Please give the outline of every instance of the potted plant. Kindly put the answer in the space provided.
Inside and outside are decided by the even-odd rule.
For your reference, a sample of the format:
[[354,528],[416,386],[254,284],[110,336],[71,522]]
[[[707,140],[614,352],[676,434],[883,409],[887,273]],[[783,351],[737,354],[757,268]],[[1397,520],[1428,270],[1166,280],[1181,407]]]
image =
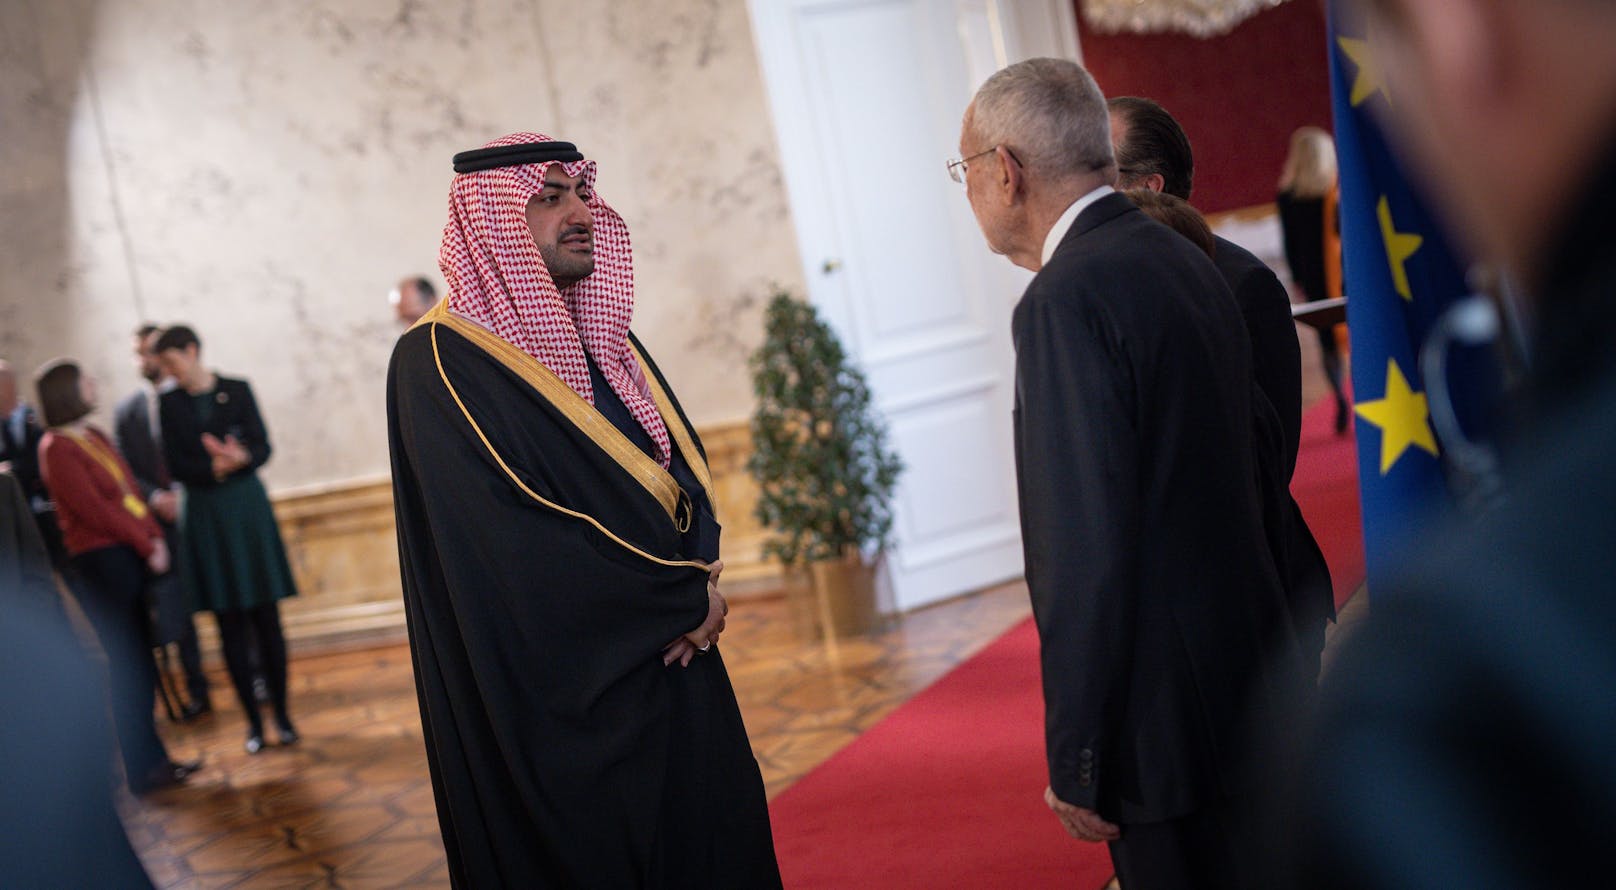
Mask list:
[[804,570],[812,579],[820,625],[826,634],[862,633],[875,624],[874,572],[891,539],[891,498],[903,465],[888,448],[885,423],[872,408],[869,388],[861,372],[851,364],[837,336],[810,305],[777,286],[765,314],[765,340],[750,360],[757,405],[750,425],[754,449],[747,466],[760,487],[756,516],[773,534],[764,554],[778,558],[788,570]]

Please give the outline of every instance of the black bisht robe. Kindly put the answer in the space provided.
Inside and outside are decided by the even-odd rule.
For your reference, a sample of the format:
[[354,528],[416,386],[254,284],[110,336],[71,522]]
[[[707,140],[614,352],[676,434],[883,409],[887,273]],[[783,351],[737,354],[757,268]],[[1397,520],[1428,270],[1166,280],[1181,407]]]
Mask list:
[[718,648],[682,667],[662,665],[662,647],[702,623],[707,613],[707,564],[718,556],[710,480],[697,437],[653,364],[640,352],[678,455],[673,473],[661,469],[611,418],[627,412],[611,396],[597,411],[533,358],[440,305],[396,344],[388,380],[389,431],[404,593],[426,746],[453,884],[457,887],[764,888],[780,886],[761,777]]

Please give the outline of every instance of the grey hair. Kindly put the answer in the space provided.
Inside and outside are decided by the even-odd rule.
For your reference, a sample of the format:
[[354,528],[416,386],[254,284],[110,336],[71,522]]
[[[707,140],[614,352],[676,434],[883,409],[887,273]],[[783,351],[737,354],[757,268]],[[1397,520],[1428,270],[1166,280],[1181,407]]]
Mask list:
[[1013,64],[995,73],[980,87],[973,100],[971,127],[986,146],[1005,145],[1023,166],[1048,179],[1059,180],[1115,168],[1107,103],[1093,77],[1078,63],[1052,58],[1034,58]]

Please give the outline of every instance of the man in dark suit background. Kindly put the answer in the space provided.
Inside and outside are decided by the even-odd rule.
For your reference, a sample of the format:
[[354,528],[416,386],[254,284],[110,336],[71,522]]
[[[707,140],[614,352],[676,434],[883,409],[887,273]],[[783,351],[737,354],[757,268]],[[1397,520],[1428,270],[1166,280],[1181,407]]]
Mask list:
[[[1270,541],[1311,675],[1316,676],[1327,623],[1335,617],[1333,588],[1325,559],[1289,489],[1298,454],[1301,419],[1300,349],[1288,291],[1269,267],[1247,249],[1214,234],[1214,264],[1227,283],[1240,310],[1251,345],[1254,375],[1261,392],[1278,415],[1283,448],[1278,464],[1263,474],[1277,489],[1270,494],[1277,509],[1267,520],[1272,527]],[[1189,201],[1193,187],[1194,161],[1191,143],[1174,117],[1158,103],[1142,97],[1114,97],[1108,101],[1112,142],[1119,165],[1118,189],[1147,188]]]
[[1502,500],[1482,514],[1424,534],[1400,573],[1375,588],[1368,618],[1345,643],[1323,686],[1323,720],[1312,749],[1310,815],[1282,845],[1303,850],[1297,888],[1353,890],[1604,886],[1616,872],[1616,705],[1616,594],[1616,249],[1616,53],[1616,5],[1604,0],[1373,0],[1362,28],[1395,101],[1380,110],[1462,247],[1515,281],[1527,305],[1529,366],[1501,427]]
[[1071,835],[1108,843],[1123,886],[1135,890],[1163,887],[1250,887],[1266,853],[1255,803],[1265,777],[1254,733],[1294,705],[1302,669],[1287,604],[1265,539],[1255,473],[1250,345],[1238,309],[1216,267],[1193,243],[1149,219],[1110,187],[1116,176],[1105,101],[1088,72],[1072,62],[1034,58],[989,77],[964,114],[959,159],[952,164],[991,249],[1037,273],[1013,314],[1016,361],[1016,452],[1028,583],[1040,636],[1051,786],[1045,798]]
[[[133,333],[133,350],[136,368],[147,383],[124,398],[116,405],[114,430],[117,446],[128,462],[138,485],[163,529],[171,552],[175,552],[179,498],[164,462],[157,408],[158,390],[164,378],[153,347],[162,330],[156,325],[144,324]],[[173,573],[158,588],[156,640],[163,644],[176,643],[190,698],[182,707],[182,716],[189,719],[211,711],[209,692],[192,615],[177,573]]]
[[21,400],[17,387],[15,373],[8,362],[0,359],[0,471],[9,471],[20,485],[50,557],[53,568],[70,581],[74,575],[63,546],[54,505],[45,486],[39,469],[38,446],[44,434],[44,430],[31,406]]

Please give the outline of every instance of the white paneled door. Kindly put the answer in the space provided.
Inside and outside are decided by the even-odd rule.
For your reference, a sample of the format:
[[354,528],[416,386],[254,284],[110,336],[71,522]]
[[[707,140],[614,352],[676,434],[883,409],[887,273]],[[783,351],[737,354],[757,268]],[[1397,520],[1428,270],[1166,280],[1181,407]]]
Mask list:
[[[811,299],[827,317],[865,370],[905,465],[895,510],[898,545],[888,562],[894,607],[908,609],[1018,576],[1022,569],[1011,438],[1013,367],[1008,318],[1028,276],[986,249],[960,186],[949,180],[943,162],[957,153],[960,116],[978,84],[1007,60],[1030,54],[1075,54],[1075,30],[1066,1],[1006,3],[1001,0],[752,0],[753,23],[768,88]],[[1056,39],[1059,28],[1070,28],[1071,38]]]

